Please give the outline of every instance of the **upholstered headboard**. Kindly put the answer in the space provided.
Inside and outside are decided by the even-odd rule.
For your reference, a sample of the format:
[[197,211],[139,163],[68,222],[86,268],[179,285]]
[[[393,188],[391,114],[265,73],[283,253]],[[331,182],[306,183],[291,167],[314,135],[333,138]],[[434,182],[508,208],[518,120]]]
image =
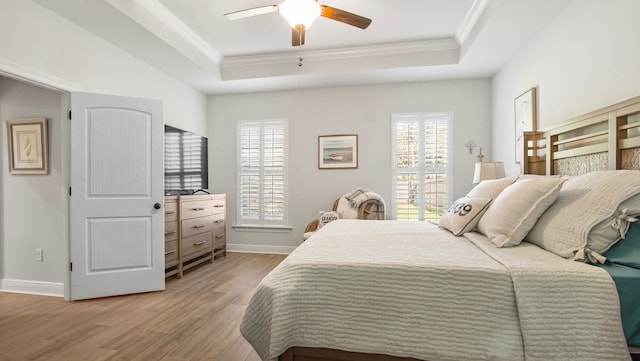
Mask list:
[[524,149],[522,153],[525,159],[521,160],[525,174],[570,175],[577,175],[599,170],[628,169],[640,170],[640,97],[636,97],[569,120],[545,129],[524,133]]

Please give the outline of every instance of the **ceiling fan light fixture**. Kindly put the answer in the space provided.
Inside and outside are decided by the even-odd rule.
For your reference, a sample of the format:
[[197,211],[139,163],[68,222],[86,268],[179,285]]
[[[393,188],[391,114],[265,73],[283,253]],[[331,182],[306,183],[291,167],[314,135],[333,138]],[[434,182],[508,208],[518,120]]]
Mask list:
[[292,28],[296,28],[297,25],[303,25],[307,30],[319,16],[320,18],[321,10],[320,4],[313,0],[284,0],[279,6],[279,14],[289,23]]

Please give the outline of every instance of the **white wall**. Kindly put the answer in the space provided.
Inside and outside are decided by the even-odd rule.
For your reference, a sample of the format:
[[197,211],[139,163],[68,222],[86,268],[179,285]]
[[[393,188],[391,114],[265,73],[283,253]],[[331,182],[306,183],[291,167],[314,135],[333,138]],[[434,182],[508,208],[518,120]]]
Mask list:
[[[207,134],[207,97],[201,93],[31,1],[19,0],[2,0],[0,18],[0,72],[30,77],[66,90],[70,90],[157,99],[164,101],[165,119],[166,123],[201,134]],[[23,116],[45,116],[51,120],[50,146],[51,154],[50,174],[46,176],[24,176],[8,175],[6,142],[4,126],[0,143],[0,175],[0,273],[0,289],[29,288],[31,283],[39,285],[50,283],[55,286],[53,293],[60,294],[67,275],[65,247],[67,242],[64,215],[66,200],[66,177],[69,171],[62,154],[64,146],[61,142],[69,137],[61,133],[60,118],[66,107],[66,95],[2,78],[0,82],[0,121]],[[35,248],[44,248],[44,263],[35,262]]]
[[[478,148],[471,156],[463,144],[470,138],[484,148],[483,153],[490,157],[490,79],[431,82],[374,86],[329,88],[239,95],[211,96],[209,103],[210,186],[213,191],[227,194],[229,224],[236,222],[236,128],[238,120],[248,120],[285,118],[289,120],[290,140],[290,207],[292,232],[279,233],[236,231],[227,226],[227,240],[231,249],[285,252],[301,243],[303,230],[308,222],[317,217],[318,210],[329,210],[337,197],[361,185],[380,193],[389,204],[391,200],[391,115],[397,113],[450,111],[454,113],[453,175],[453,199],[464,195],[470,189]],[[359,134],[359,168],[351,170],[319,170],[317,164],[317,136],[333,134]]]
[[640,0],[575,0],[495,76],[492,83],[493,97],[492,137],[494,153],[506,161],[507,174],[517,174],[519,168],[515,163],[513,102],[515,97],[534,86],[538,87],[538,118],[539,128],[543,128],[626,99],[640,95],[640,22],[637,17],[640,12]]
[[49,10],[31,1],[19,0],[2,0],[0,15],[0,53],[0,71],[15,69],[42,75],[47,78],[59,79],[61,83],[76,87],[83,91],[163,100],[165,109],[165,123],[204,135],[207,133],[206,122],[206,96],[198,91],[177,80],[72,23]]

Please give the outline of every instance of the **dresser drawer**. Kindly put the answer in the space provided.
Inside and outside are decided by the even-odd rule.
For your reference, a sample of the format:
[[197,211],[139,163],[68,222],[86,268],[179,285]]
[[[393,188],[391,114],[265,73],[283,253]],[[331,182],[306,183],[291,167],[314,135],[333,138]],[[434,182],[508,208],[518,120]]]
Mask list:
[[226,243],[225,230],[224,228],[218,228],[213,230],[213,249],[215,250],[224,248],[224,247]]
[[212,221],[213,225],[212,226],[213,228],[217,228],[224,227],[225,223],[225,219],[224,214],[215,214],[213,215],[212,216]]
[[178,209],[177,202],[165,202],[164,206],[165,222],[174,221],[178,220],[178,216],[177,209]]
[[213,216],[209,216],[205,217],[202,217],[184,220],[182,222],[182,226],[181,230],[182,238],[189,237],[193,235],[211,231],[213,228]]
[[224,214],[225,212],[226,203],[225,198],[214,198],[212,202],[213,204],[213,213],[216,214]]
[[201,201],[193,201],[183,202],[181,205],[181,218],[184,219],[199,217],[207,216],[213,214],[213,209],[211,200],[203,200]]
[[177,220],[175,221],[165,222],[164,235],[165,233],[165,242],[170,241],[177,240],[178,236],[178,222]]
[[165,242],[165,267],[169,267],[176,264],[178,259],[178,249],[177,240],[175,240],[171,241]]
[[202,254],[212,251],[212,232],[207,232],[186,238],[182,238],[181,243],[182,260]]

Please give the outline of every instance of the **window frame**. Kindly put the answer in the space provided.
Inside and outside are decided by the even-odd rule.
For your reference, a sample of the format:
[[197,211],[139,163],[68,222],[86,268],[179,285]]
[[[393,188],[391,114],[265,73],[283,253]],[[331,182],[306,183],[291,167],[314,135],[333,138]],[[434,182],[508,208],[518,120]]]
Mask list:
[[[288,225],[289,221],[289,177],[288,172],[289,168],[288,164],[289,160],[289,134],[288,119],[266,119],[262,120],[242,120],[237,122],[236,168],[237,205],[236,220],[235,228],[250,228],[273,229],[277,230],[284,229],[288,230],[292,227]],[[283,200],[282,219],[276,220],[271,220],[265,219],[265,192],[262,186],[264,179],[265,172],[264,155],[264,129],[265,125],[271,123],[280,123],[283,128],[283,151],[284,161],[282,173],[283,179]],[[242,134],[244,127],[249,125],[258,125],[260,128],[260,148],[258,177],[260,177],[259,206],[259,218],[254,220],[243,217],[242,198],[242,185],[241,181],[244,174],[242,164]]]
[[[421,112],[419,113],[402,113],[392,114],[391,123],[391,178],[391,192],[392,196],[391,215],[392,219],[411,221],[438,220],[441,217],[431,218],[426,218],[425,215],[424,197],[420,197],[417,219],[398,218],[399,211],[398,206],[399,199],[398,194],[398,175],[403,173],[412,174],[417,174],[418,179],[425,179],[428,174],[446,174],[446,188],[445,186],[446,198],[445,203],[440,209],[444,211],[450,205],[452,200],[453,178],[453,112]],[[434,172],[428,171],[424,161],[425,155],[425,134],[424,130],[428,121],[445,120],[447,129],[446,140],[446,163],[444,167],[445,172]],[[419,128],[418,151],[418,156],[422,158],[417,167],[402,171],[397,166],[398,152],[397,141],[398,123],[407,122],[418,123]],[[423,181],[418,184],[417,194],[424,194],[424,188],[425,182]]]

